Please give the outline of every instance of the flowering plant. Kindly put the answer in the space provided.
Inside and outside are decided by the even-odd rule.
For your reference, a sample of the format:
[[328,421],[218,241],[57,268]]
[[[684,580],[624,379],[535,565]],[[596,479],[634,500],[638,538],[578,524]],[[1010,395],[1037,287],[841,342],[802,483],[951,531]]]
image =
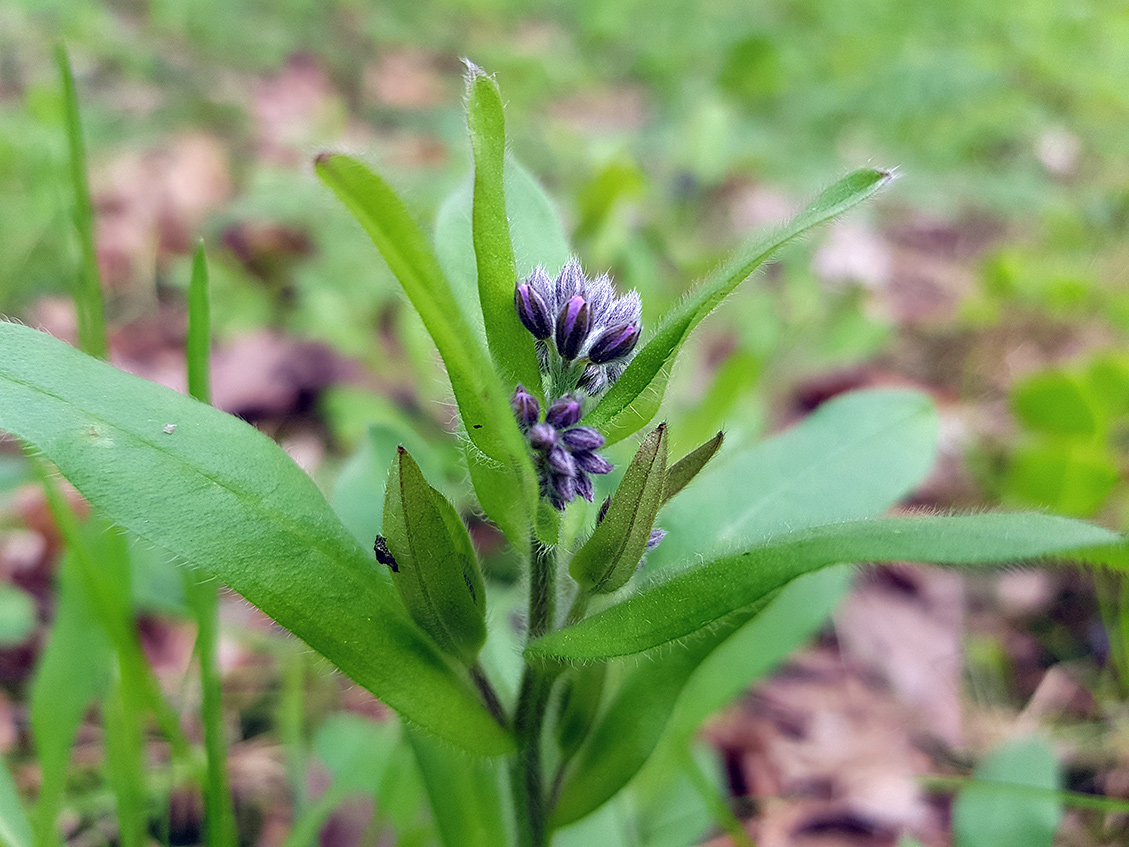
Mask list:
[[[189,398],[132,377],[41,333],[12,323],[0,324],[0,425],[48,458],[108,519],[220,578],[401,714],[445,844],[545,846],[556,837],[576,843],[615,843],[571,832],[623,793],[655,751],[678,749],[733,682],[717,682],[717,656],[740,683],[740,647],[796,579],[837,563],[907,559],[964,566],[1062,556],[1121,564],[1120,537],[1095,526],[1041,514],[878,519],[927,469],[937,428],[928,400],[906,392],[873,392],[833,403],[788,437],[726,457],[721,434],[671,462],[671,426],[652,427],[595,514],[579,511],[579,531],[565,532],[562,518],[595,496],[613,468],[603,451],[653,424],[679,351],[698,324],[782,245],[868,198],[890,181],[889,172],[855,171],[826,190],[795,220],[740,249],[645,333],[638,294],[618,294],[608,277],[587,278],[578,261],[538,257],[522,268],[515,256],[502,102],[495,80],[472,66],[468,75],[468,123],[474,161],[471,225],[474,288],[458,290],[402,200],[386,181],[352,156],[319,156],[316,172],[357,217],[399,281],[443,358],[459,414],[467,467],[478,505],[505,537],[523,566],[528,598],[519,653],[483,649],[509,623],[487,614],[497,599],[460,513],[406,449],[399,447],[389,470],[379,535],[370,550],[357,543],[309,478],[270,440],[239,420]],[[647,551],[664,562],[656,574],[638,571]],[[508,656],[520,675],[510,687],[501,669]],[[709,486],[690,485],[700,472],[711,476]]]

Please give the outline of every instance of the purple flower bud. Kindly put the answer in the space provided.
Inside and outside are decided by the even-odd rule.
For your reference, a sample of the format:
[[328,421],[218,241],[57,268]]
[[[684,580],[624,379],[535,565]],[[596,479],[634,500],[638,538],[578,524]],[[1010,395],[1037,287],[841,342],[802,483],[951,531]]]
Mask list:
[[546,422],[550,424],[559,430],[567,429],[575,424],[580,420],[582,413],[581,404],[574,398],[569,395],[565,395],[552,403],[546,413]]
[[522,429],[525,430],[537,423],[540,413],[539,403],[520,383],[516,388],[511,401],[511,407],[518,422]]
[[564,443],[571,451],[595,451],[604,445],[605,439],[598,431],[589,427],[575,427],[565,431],[561,436]]
[[557,349],[562,358],[568,361],[576,359],[588,336],[591,325],[589,305],[581,295],[574,295],[562,306],[557,316],[555,337]]
[[555,295],[555,288],[554,283],[547,274],[543,266],[537,266],[525,281],[549,306],[549,312],[554,311],[553,306]]
[[546,423],[538,423],[531,427],[528,434],[529,441],[532,447],[536,450],[547,450],[555,445],[557,440],[557,432],[555,428]]
[[666,530],[659,528],[653,528],[650,533],[648,540],[645,546],[645,551],[649,551],[652,550],[659,545],[667,533]]
[[565,476],[554,476],[551,483],[551,489],[550,496],[555,506],[559,509],[564,509],[565,505],[576,497],[576,478],[572,476]]
[[606,317],[616,300],[614,284],[608,275],[601,275],[585,284],[583,293],[590,306],[593,324],[597,325],[608,323]]
[[572,297],[580,292],[585,282],[585,278],[579,261],[573,257],[564,265],[554,284],[554,308],[559,309]]
[[606,329],[596,338],[588,352],[588,357],[594,364],[603,364],[627,356],[635,347],[640,336],[639,328],[633,324],[621,324]]
[[523,283],[518,285],[515,291],[515,307],[522,324],[538,339],[548,338],[552,332],[552,320],[549,307],[544,298],[529,283]]
[[587,473],[581,471],[577,473],[575,481],[576,493],[589,502],[592,502],[594,498],[594,490],[592,481],[590,477]]
[[575,476],[577,472],[577,462],[573,454],[568,451],[563,445],[557,444],[550,449],[548,453],[548,463],[551,470],[557,474],[568,476]]
[[613,468],[610,462],[598,454],[587,451],[576,451],[571,454],[575,460],[576,465],[582,470],[588,473],[597,474],[608,474]]

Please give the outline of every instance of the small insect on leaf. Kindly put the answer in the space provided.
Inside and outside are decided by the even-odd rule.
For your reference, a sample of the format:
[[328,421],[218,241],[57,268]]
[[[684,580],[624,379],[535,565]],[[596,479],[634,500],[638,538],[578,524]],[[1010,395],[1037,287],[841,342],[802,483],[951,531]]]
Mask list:
[[395,558],[388,549],[385,538],[381,535],[377,535],[374,544],[374,551],[376,558],[379,563],[387,566],[395,573],[399,573],[399,567]]

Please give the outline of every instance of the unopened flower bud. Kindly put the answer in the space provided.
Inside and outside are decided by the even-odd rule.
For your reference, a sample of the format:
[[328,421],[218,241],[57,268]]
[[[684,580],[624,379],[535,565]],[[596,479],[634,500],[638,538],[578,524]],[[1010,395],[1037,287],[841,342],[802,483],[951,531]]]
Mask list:
[[587,473],[581,472],[576,475],[576,481],[575,485],[577,494],[589,502],[592,502],[594,498],[594,487],[590,476]]
[[550,449],[548,455],[548,464],[553,471],[560,475],[575,476],[577,471],[577,462],[573,455],[563,445],[557,444]]
[[645,546],[645,551],[650,551],[657,547],[665,537],[667,533],[663,528],[653,528],[650,533],[648,540]]
[[575,427],[565,431],[561,437],[570,450],[577,451],[595,451],[604,445],[605,439],[598,431],[590,427]]
[[537,423],[540,413],[540,408],[537,399],[525,389],[520,383],[516,388],[511,401],[511,407],[520,427],[525,430]]
[[589,306],[584,297],[575,295],[562,305],[557,317],[555,338],[557,349],[562,358],[568,361],[577,358],[587,339],[591,323]]
[[595,474],[608,474],[613,468],[612,464],[597,453],[585,451],[575,451],[573,456],[578,467],[585,472]]
[[582,413],[581,404],[573,397],[565,395],[552,403],[546,413],[546,421],[560,431],[573,426],[580,420]]
[[596,364],[603,364],[628,355],[635,347],[638,341],[640,332],[638,326],[631,324],[622,324],[605,329],[593,343],[587,354],[589,359]]
[[536,450],[547,450],[555,445],[557,440],[557,434],[556,429],[549,424],[545,423],[538,423],[531,427],[528,434],[530,445]]
[[537,339],[547,339],[552,333],[552,317],[547,303],[534,287],[527,283],[523,283],[518,285],[515,291],[515,307],[522,323]]

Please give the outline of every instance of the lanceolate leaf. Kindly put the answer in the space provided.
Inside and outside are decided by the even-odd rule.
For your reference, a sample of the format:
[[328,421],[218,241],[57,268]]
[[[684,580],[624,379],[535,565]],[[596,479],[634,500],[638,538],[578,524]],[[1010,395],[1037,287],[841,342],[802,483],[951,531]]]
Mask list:
[[716,436],[694,450],[672,465],[667,472],[664,486],[663,499],[664,504],[677,494],[690,483],[713,457],[721,447],[724,437],[723,432],[718,432]]
[[426,482],[418,466],[404,448],[400,447],[390,469],[385,497],[383,529],[392,557],[392,579],[413,619],[448,653],[469,665],[473,663],[486,638],[485,615],[485,590],[473,547],[465,527],[455,510],[443,496]]
[[679,641],[755,604],[800,575],[835,563],[903,560],[959,565],[1011,562],[1054,556],[1118,541],[1117,534],[1086,523],[1045,515],[1024,513],[854,521],[778,536],[760,547],[681,572],[588,619],[535,641],[526,651],[531,658],[583,662],[639,653]]
[[541,378],[533,337],[521,324],[514,307],[514,293],[517,276],[504,188],[505,126],[501,94],[495,81],[474,65],[468,65],[468,124],[474,158],[474,186],[472,224],[478,288],[488,345],[496,368],[507,386],[523,384],[540,396]]
[[[672,532],[648,558],[647,569],[690,565],[696,556],[709,555],[719,535],[726,546],[777,535],[786,530],[877,515],[899,499],[928,472],[934,452],[938,420],[928,397],[915,392],[883,389],[854,392],[831,401],[796,426],[753,447],[719,454],[696,482],[663,510],[659,523]],[[585,815],[627,784],[667,734],[673,750],[706,717],[808,637],[828,615],[847,588],[847,572],[837,567],[799,578],[771,597],[761,610],[757,605],[727,618],[656,661],[638,662],[606,709],[594,734],[606,740],[603,746],[586,745],[565,780],[555,818],[563,822]],[[669,491],[678,462],[667,473]],[[702,514],[712,518],[703,528]]]
[[324,154],[316,162],[317,172],[357,218],[377,246],[425,324],[445,364],[468,438],[475,450],[468,450],[468,466],[481,506],[520,551],[526,549],[537,496],[537,485],[530,457],[509,407],[509,393],[498,379],[475,333],[471,330],[429,244],[401,199],[383,179],[349,156]]
[[928,472],[934,460],[939,421],[929,396],[905,389],[871,389],[847,393],[827,402],[798,424],[744,450],[729,447],[710,463],[699,479],[665,507],[658,522],[669,534],[648,557],[648,571],[709,560],[724,552],[744,549],[776,534],[846,520],[855,520],[878,515],[909,492]]
[[275,443],[234,417],[94,360],[50,336],[15,324],[0,324],[0,428],[20,437],[44,454],[105,516],[220,578],[406,717],[455,744],[493,755],[509,749],[510,739],[480,703],[471,686],[411,622],[387,576],[341,525],[312,481]]
[[714,308],[778,249],[805,232],[841,214],[871,196],[891,179],[890,172],[865,169],[852,173],[823,192],[810,207],[789,223],[769,236],[755,239],[743,247],[686,299],[671,309],[661,320],[657,331],[640,350],[625,373],[586,417],[584,424],[597,428],[612,442],[622,439],[647,424],[659,407],[673,361],[690,333]]
[[597,593],[611,593],[624,586],[635,572],[643,554],[658,510],[662,503],[667,457],[667,425],[661,424],[641,445],[611,500],[607,513],[590,538],[573,557],[569,569],[571,576],[585,589]]

